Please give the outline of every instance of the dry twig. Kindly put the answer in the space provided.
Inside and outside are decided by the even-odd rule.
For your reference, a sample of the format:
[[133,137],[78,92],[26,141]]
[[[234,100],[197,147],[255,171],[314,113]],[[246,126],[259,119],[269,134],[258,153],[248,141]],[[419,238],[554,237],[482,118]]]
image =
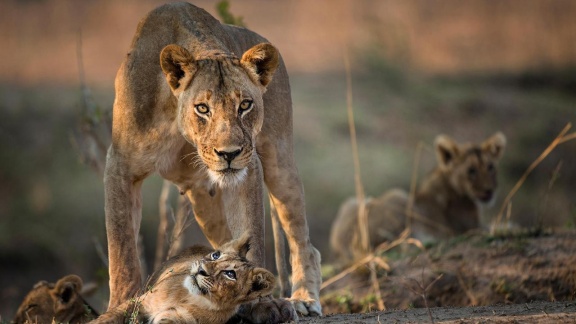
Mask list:
[[541,154],[528,168],[505,198],[500,210],[497,215],[496,219],[492,227],[495,228],[500,224],[504,211],[510,203],[513,197],[523,184],[526,180],[528,176],[558,145],[566,142],[573,139],[576,139],[576,133],[571,133],[567,135],[567,133],[571,127],[571,123],[568,123],[564,128],[559,134],[549,145]]

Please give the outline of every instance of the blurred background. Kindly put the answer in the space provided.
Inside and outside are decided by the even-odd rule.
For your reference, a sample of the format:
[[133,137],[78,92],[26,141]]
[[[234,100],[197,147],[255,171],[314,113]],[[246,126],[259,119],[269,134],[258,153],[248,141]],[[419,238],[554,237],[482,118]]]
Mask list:
[[[576,2],[569,0],[490,1],[486,0],[406,0],[230,1],[230,12],[242,18],[245,25],[265,37],[280,49],[290,74],[294,104],[294,135],[296,160],[305,186],[311,240],[329,263],[328,233],[341,201],[354,194],[352,154],[347,122],[344,52],[350,56],[356,122],[362,178],[367,195],[376,196],[392,187],[408,188],[416,146],[421,142],[425,144],[419,171],[421,176],[436,165],[430,143],[442,132],[461,142],[479,142],[500,130],[507,136],[508,146],[499,168],[500,189],[495,205],[484,211],[488,219],[496,215],[505,195],[566,124],[576,122]],[[102,176],[81,159],[77,137],[86,120],[86,106],[94,107],[97,118],[107,117],[114,99],[113,84],[116,71],[128,49],[139,19],[164,1],[142,0],[138,1],[6,0],[0,2],[0,320],[10,320],[24,295],[39,279],[53,282],[69,273],[79,274],[85,281],[99,283],[100,290],[89,299],[97,310],[105,310],[107,294],[106,244]],[[530,175],[512,201],[511,219],[522,227],[575,227],[576,219],[576,140],[559,145]],[[156,175],[145,182],[142,232],[147,263],[152,265],[158,224],[158,199],[163,181]],[[186,243],[204,242],[194,221],[186,232]],[[215,0],[193,2],[218,17]],[[273,270],[273,256],[269,250],[267,262]]]

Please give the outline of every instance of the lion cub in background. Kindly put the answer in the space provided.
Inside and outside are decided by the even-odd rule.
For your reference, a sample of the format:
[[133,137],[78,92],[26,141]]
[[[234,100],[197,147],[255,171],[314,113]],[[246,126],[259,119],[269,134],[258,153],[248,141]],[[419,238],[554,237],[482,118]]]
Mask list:
[[[273,274],[266,269],[257,267],[245,258],[250,246],[250,237],[245,233],[241,238],[226,243],[217,250],[202,246],[192,246],[164,263],[161,269],[154,273],[148,282],[145,293],[138,297],[128,301],[102,315],[92,323],[226,323],[237,311],[240,304],[271,294],[275,281]],[[268,314],[259,314],[265,318]]]
[[[496,169],[497,163],[502,156],[506,145],[506,138],[502,133],[498,132],[480,144],[459,144],[444,134],[437,136],[434,144],[438,165],[422,182],[416,192],[411,218],[411,236],[420,240],[424,243],[431,242],[461,234],[480,227],[480,221],[482,205],[492,201],[497,188]],[[370,244],[373,248],[386,241],[394,240],[405,228],[407,224],[406,208],[409,196],[405,190],[393,189],[374,199],[367,199],[366,206]],[[360,235],[357,222],[358,202],[351,197],[341,207],[331,229],[330,244],[334,255],[342,261],[349,261],[361,253]]]

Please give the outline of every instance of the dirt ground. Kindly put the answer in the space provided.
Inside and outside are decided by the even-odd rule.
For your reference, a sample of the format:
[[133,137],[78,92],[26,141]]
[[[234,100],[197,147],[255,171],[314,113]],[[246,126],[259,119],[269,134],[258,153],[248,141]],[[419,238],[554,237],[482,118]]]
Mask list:
[[535,231],[495,236],[476,234],[461,237],[428,249],[425,253],[413,254],[407,257],[400,257],[390,252],[381,257],[390,265],[390,271],[377,270],[381,296],[386,310],[382,312],[371,312],[377,309],[377,299],[368,268],[364,267],[338,281],[322,290],[321,298],[325,314],[334,314],[320,318],[303,320],[304,323],[431,322],[424,302],[423,295],[435,321],[444,323],[523,322],[555,323],[576,322],[576,245],[576,230],[558,230],[554,231]]
[[[466,307],[462,308],[454,307],[443,307],[430,309],[434,322],[439,323],[576,323],[576,302],[535,302],[530,303],[490,306]],[[426,309],[420,308],[418,309],[384,311],[359,314],[341,314],[329,315],[319,318],[301,319],[299,323],[340,323],[344,324],[361,323],[422,323],[431,322],[430,318]]]

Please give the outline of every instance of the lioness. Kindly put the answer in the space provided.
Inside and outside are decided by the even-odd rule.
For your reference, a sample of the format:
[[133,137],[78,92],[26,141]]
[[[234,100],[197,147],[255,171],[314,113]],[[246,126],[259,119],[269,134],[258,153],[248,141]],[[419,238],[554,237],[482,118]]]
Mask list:
[[[506,138],[502,133],[498,132],[480,144],[459,144],[447,136],[439,135],[435,140],[435,148],[438,165],[421,183],[414,197],[414,204],[411,214],[411,236],[425,243],[461,234],[480,227],[481,205],[491,202],[497,187],[496,166],[504,151],[506,144]],[[408,219],[406,212],[408,201],[408,193],[400,189],[393,189],[376,198],[366,200],[370,244],[373,248],[386,241],[394,240],[406,228]],[[360,233],[358,227],[358,205],[356,199],[349,199],[341,207],[331,229],[330,244],[334,255],[344,262],[361,255]]]
[[[160,269],[153,274],[147,284],[145,293],[138,297],[127,301],[104,314],[92,323],[213,323],[226,323],[236,312],[240,304],[251,301],[271,293],[276,282],[272,273],[265,269],[257,267],[245,258],[250,246],[250,235],[244,235],[240,238],[223,245],[217,250],[202,246],[190,247],[164,263]],[[293,319],[292,314],[261,314],[265,309],[249,312],[249,321],[257,323],[260,315],[274,323]]]
[[116,95],[113,110],[112,143],[108,151],[104,180],[105,186],[105,205],[111,294],[109,308],[113,308],[134,295],[142,287],[136,242],[141,220],[141,186],[145,178],[155,172],[176,184],[192,203],[195,217],[212,246],[216,247],[248,230],[254,241],[247,258],[259,265],[264,265],[264,226],[263,181],[267,187],[271,204],[275,207],[289,243],[293,273],[291,299],[297,311],[305,315],[320,315],[321,309],[318,297],[320,282],[320,255],[310,242],[305,210],[304,194],[293,156],[291,93],[286,69],[278,51],[262,37],[246,29],[222,24],[205,11],[187,3],[171,3],[153,10],[140,22],[130,50],[117,73],[115,84]]
[[43,281],[38,282],[26,296],[24,300],[19,307],[12,323],[18,324],[29,323],[86,323],[98,316],[97,312],[88,304],[84,300],[80,295],[83,284],[81,278],[75,275],[68,275],[58,280],[56,284]]

